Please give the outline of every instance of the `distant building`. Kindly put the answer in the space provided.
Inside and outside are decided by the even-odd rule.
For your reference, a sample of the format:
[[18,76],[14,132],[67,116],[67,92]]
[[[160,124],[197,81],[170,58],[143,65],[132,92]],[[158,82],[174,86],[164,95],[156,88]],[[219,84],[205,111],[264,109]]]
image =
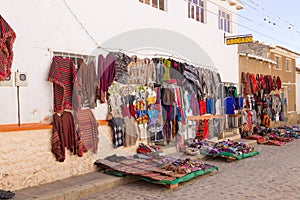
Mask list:
[[296,110],[299,115],[300,113],[300,64],[297,64],[296,71]]
[[281,98],[282,104],[282,108],[283,112],[281,121],[288,123],[292,123],[296,122],[296,114],[297,108],[300,104],[296,104],[296,59],[300,57],[300,54],[280,46],[263,43],[263,42],[256,41],[248,44],[239,44],[238,50],[239,54],[239,82],[241,83],[241,72],[249,73],[253,73],[256,77],[257,74],[268,75],[277,77],[278,76],[281,80],[281,88],[279,91],[278,89],[271,91],[271,94],[279,94]]

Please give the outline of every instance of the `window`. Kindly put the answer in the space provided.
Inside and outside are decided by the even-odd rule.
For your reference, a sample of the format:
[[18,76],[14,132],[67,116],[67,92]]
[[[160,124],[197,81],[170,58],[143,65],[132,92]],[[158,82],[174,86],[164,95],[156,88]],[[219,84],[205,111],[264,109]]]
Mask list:
[[204,0],[188,0],[188,17],[200,22],[203,23],[205,22],[205,11],[204,6],[205,8]]
[[225,12],[226,11],[219,10],[219,29],[229,33],[231,32],[231,15]]
[[79,68],[82,63],[83,62],[87,63],[87,64],[93,61],[94,62],[96,62],[96,60],[95,56],[81,54],[66,52],[62,52],[54,51],[53,54],[53,56],[58,56],[64,58],[70,58],[72,60],[74,64],[76,69],[80,69]]
[[275,60],[276,64],[275,69],[281,69],[281,57],[280,56],[276,56],[275,54]]
[[291,63],[290,65],[291,61],[290,59],[286,59],[285,65],[286,71],[291,71]]
[[140,0],[138,1],[149,5],[150,5],[155,8],[165,11],[165,1],[167,0]]

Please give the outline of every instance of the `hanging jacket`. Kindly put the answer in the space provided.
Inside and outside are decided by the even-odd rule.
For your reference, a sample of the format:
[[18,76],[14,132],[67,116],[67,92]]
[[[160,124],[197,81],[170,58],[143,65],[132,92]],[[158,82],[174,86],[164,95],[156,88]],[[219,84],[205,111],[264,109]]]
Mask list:
[[251,89],[253,94],[257,92],[258,90],[258,88],[255,76],[252,72],[251,74],[249,74],[251,86]]

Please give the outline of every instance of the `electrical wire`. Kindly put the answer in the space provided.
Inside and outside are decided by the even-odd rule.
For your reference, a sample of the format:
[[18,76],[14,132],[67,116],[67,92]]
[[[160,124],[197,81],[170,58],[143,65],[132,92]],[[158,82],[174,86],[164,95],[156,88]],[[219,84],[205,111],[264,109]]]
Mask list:
[[[278,39],[265,34],[251,28],[235,21],[231,20],[231,22],[242,27],[246,29],[254,32],[265,37],[281,43],[295,48],[300,49],[300,47],[298,46],[293,45]],[[67,8],[74,17],[79,24],[82,28],[87,34],[90,38],[97,46],[97,47],[101,47],[100,46],[98,43],[91,35],[78,18],[74,13],[67,3],[66,0],[62,0],[66,6]],[[218,6],[223,9],[232,14],[234,14],[250,22],[255,23],[254,21],[249,18],[235,12],[233,12],[218,4],[210,0],[206,0],[211,3]],[[219,16],[218,13],[216,13],[205,8],[205,10],[209,13]],[[248,0],[252,3],[254,3],[254,5],[256,5],[252,0]],[[265,28],[263,25],[259,24],[258,25]],[[284,20],[286,23],[290,24],[292,24],[288,22]],[[300,31],[297,31],[297,33],[300,33]],[[193,4],[195,3],[189,2]],[[244,1],[243,3],[244,3],[247,5]],[[279,17],[279,19],[283,19]],[[187,0],[184,1],[188,2]],[[255,9],[254,7],[251,8]],[[196,6],[198,6],[197,3]]]
[[[244,28],[260,35],[273,40],[289,46],[292,47],[293,47],[300,50],[300,46],[296,46],[292,44],[288,43],[276,38],[260,32],[251,28],[249,28],[249,27],[238,22],[234,21],[231,18],[231,22]],[[205,9],[207,12],[217,16],[219,16],[219,14],[207,9]],[[234,12],[230,11],[228,12],[236,14]]]
[[[289,25],[294,26],[294,25],[278,15],[263,7],[256,3],[252,0],[248,0],[249,2],[258,7],[262,9],[262,10],[267,12],[280,20]],[[249,4],[248,4],[243,1],[243,3],[248,5],[249,7]]]
[[[100,46],[98,48],[102,49],[108,52],[121,52],[127,54],[132,54],[139,55],[145,57],[152,57],[152,58],[156,57],[171,58],[177,60],[179,60],[188,64],[194,65],[196,67],[201,67],[215,70],[216,72],[217,70],[218,69],[214,66],[208,65],[201,63],[199,63],[192,61],[180,56],[172,54],[153,53],[146,53],[148,54],[142,53],[136,49],[137,50],[128,50],[120,48],[111,48]],[[157,48],[152,49],[155,50],[161,50],[163,49]],[[147,49],[149,50],[151,48],[144,48],[140,50],[144,50]],[[164,50],[167,51],[169,50]]]
[[[278,22],[278,21],[274,19],[276,18],[281,21],[287,25],[288,30],[295,32],[298,36],[300,33],[300,32],[294,24],[288,21],[276,14],[275,14],[267,9],[254,2],[253,0],[249,0],[249,2],[256,6],[256,8],[245,2],[243,0],[243,4],[247,5],[248,7],[252,9],[258,13],[260,13],[260,11],[257,8],[259,8],[265,13],[268,13],[266,14],[268,18],[272,18],[273,23],[277,24],[279,23],[275,23],[275,21]],[[270,16],[269,15],[269,14],[273,16],[272,17]],[[270,21],[269,19],[268,21]],[[266,21],[266,18],[265,19]]]
[[86,33],[90,38],[96,45],[98,47],[99,45],[97,41],[95,40],[84,26],[79,19],[74,13],[67,3],[66,0],[62,0],[65,5],[70,12],[81,27]]

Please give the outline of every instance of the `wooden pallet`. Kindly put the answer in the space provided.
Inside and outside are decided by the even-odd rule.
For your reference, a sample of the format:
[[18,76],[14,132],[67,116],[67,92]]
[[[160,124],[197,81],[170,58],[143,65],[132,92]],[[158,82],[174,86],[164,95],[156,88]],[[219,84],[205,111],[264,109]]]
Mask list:
[[177,184],[167,184],[165,185],[167,189],[172,189],[180,187],[179,186],[178,182]]

